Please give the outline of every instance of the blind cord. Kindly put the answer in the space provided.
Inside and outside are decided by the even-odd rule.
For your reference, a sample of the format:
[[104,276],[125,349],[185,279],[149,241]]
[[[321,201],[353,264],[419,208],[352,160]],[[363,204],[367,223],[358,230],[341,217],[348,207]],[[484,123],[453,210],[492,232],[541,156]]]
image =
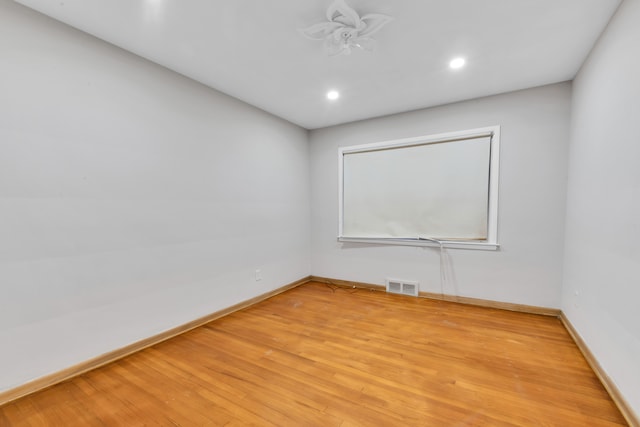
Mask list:
[[440,281],[441,295],[444,300],[444,293],[445,285],[447,280],[446,273],[446,266],[444,249],[444,245],[442,241],[438,241],[440,249],[439,256],[440,254]]
[[423,240],[430,241],[439,245],[440,269],[440,284],[441,296],[444,301],[444,293],[445,285],[447,281],[446,268],[446,264],[444,246],[444,242],[441,240],[433,238],[419,237],[418,240]]

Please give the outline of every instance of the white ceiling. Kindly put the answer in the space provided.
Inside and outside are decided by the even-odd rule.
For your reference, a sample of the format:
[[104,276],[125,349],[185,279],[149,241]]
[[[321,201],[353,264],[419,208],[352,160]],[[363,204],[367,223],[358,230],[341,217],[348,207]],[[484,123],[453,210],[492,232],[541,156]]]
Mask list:
[[[22,4],[308,129],[316,128],[568,80],[573,78],[621,0],[346,0],[359,14],[382,13],[396,18],[374,35],[379,44],[375,52],[355,51],[349,56],[327,57],[320,42],[304,38],[298,30],[326,20],[325,12],[332,0],[16,0]],[[467,57],[467,67],[453,72],[447,64],[455,56]],[[324,95],[331,88],[342,92],[339,100],[330,103]]]

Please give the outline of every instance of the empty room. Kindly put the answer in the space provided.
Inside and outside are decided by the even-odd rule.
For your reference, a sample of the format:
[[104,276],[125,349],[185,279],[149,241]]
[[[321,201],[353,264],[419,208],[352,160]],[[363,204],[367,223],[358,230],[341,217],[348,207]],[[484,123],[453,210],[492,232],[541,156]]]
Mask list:
[[640,157],[640,27],[640,0],[273,0],[90,0],[0,0],[0,427],[9,426],[585,426],[640,426]]

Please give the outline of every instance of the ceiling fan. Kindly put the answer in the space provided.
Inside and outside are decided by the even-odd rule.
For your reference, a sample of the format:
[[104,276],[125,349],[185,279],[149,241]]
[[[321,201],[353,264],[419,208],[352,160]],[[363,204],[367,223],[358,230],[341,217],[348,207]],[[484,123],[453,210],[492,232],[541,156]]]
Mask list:
[[346,55],[350,54],[353,48],[358,48],[369,51],[374,51],[377,42],[371,37],[394,18],[383,14],[371,13],[361,16],[343,0],[334,0],[326,11],[327,22],[322,22],[301,30],[302,34],[313,40],[324,40],[324,48],[327,54],[332,56],[341,54]]

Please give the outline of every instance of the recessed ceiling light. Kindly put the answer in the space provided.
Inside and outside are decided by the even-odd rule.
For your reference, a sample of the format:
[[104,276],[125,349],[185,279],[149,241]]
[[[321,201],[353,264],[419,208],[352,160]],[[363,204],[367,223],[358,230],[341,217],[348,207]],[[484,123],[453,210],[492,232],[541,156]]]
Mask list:
[[449,64],[450,68],[454,69],[458,69],[463,67],[465,65],[466,61],[464,58],[460,57],[453,59]]
[[329,100],[334,100],[338,99],[340,95],[338,91],[334,90],[330,90],[326,95]]

